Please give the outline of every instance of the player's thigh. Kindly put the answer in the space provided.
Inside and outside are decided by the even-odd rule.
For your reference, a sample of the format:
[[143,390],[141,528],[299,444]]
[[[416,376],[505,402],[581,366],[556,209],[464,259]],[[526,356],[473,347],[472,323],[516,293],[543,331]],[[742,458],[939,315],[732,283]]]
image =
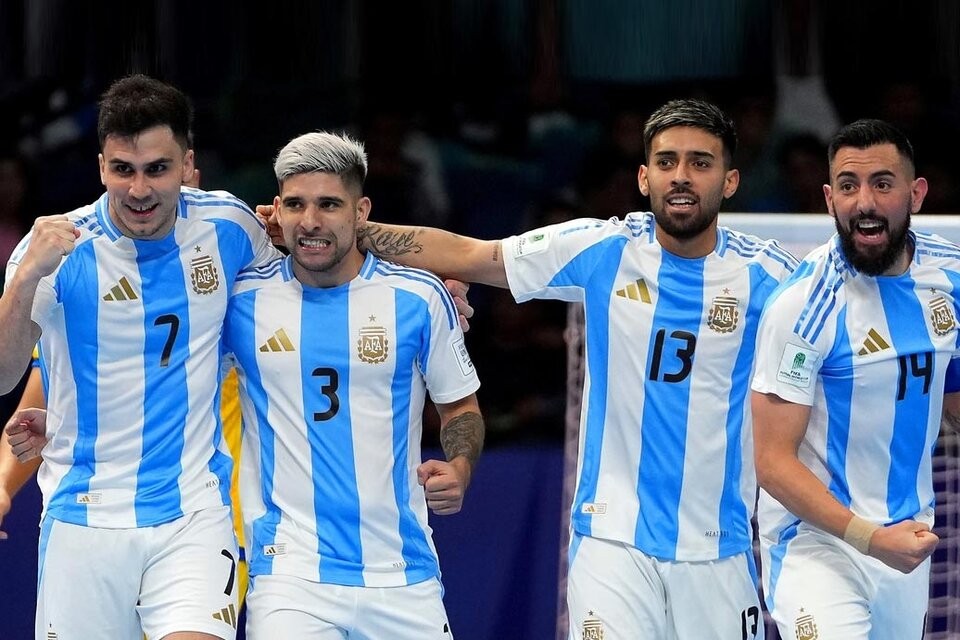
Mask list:
[[80,526],[47,518],[42,522],[39,550],[39,581],[37,598],[36,637],[41,640],[52,638],[59,640],[86,640],[93,638],[140,640],[141,634],[136,608],[143,566],[143,531],[136,529],[104,529]]
[[806,531],[799,534],[786,545],[778,568],[771,576],[772,592],[768,600],[772,605],[771,613],[784,640],[866,640],[871,637],[871,596],[874,590],[872,582],[857,561],[840,546],[840,541],[833,543],[824,535]]
[[569,639],[574,640],[589,640],[593,638],[666,638],[668,631],[664,588],[653,560],[633,547],[617,542],[582,536],[574,531],[571,540],[570,560],[567,581],[567,598],[569,622]]
[[668,614],[674,637],[707,640],[764,640],[764,628],[752,556],[745,553],[714,561],[694,562],[659,562],[660,572],[665,586]]
[[931,561],[929,559],[909,574],[903,574],[869,557],[871,567],[869,571],[874,579],[876,591],[871,604],[871,640],[899,640],[903,638],[920,638],[923,634],[925,616],[927,612]]
[[359,587],[359,605],[351,639],[362,640],[379,640],[385,638],[396,640],[452,640],[453,636],[442,600],[442,588],[439,579],[433,578],[416,584],[396,587]]
[[190,631],[206,633],[229,640],[235,638],[239,610],[238,549],[228,507],[217,507],[188,514],[173,522],[153,528],[152,552],[145,570],[141,589],[139,610],[145,634],[152,639],[158,639],[175,632]]
[[292,576],[282,575],[252,575],[246,599],[247,614],[246,640],[272,640],[276,638],[315,638],[319,640],[342,640],[347,639],[357,606],[355,592],[349,587],[322,584]]

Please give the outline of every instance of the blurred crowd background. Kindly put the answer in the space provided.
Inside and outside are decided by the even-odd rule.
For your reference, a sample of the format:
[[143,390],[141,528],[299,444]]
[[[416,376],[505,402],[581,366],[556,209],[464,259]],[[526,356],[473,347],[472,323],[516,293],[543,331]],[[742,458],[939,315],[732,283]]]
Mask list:
[[[193,98],[196,110],[195,140],[202,188],[230,190],[252,205],[272,200],[275,189],[270,160],[288,138],[315,129],[347,130],[366,142],[371,168],[366,188],[376,220],[434,225],[485,238],[503,237],[531,227],[585,215],[604,218],[648,207],[637,188],[636,173],[643,160],[642,127],[649,112],[672,97],[703,97],[719,104],[736,120],[740,141],[736,163],[742,174],[740,190],[723,208],[729,212],[826,212],[821,189],[827,174],[825,142],[840,124],[861,117],[883,117],[904,128],[916,146],[919,172],[931,182],[923,213],[960,213],[960,178],[955,155],[960,147],[960,4],[949,0],[832,3],[814,0],[408,0],[401,2],[338,0],[252,2],[158,0],[77,2],[69,0],[0,0],[0,255],[4,260],[36,216],[69,211],[100,196],[95,128],[97,98],[114,79],[137,70],[178,85]],[[562,440],[565,393],[564,307],[542,301],[516,306],[507,292],[475,287],[471,295],[478,312],[468,339],[483,385],[480,398],[490,427],[489,443]]]

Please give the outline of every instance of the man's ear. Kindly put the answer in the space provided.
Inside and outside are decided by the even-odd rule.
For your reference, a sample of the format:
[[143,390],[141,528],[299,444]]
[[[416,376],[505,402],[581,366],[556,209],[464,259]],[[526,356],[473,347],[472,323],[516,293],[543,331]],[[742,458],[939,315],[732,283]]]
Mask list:
[[638,183],[641,194],[645,196],[649,196],[649,185],[647,175],[647,169],[646,165],[641,165],[638,172]]
[[372,209],[372,203],[369,197],[364,196],[359,199],[357,205],[357,211],[356,220],[358,223],[362,223],[366,222]]

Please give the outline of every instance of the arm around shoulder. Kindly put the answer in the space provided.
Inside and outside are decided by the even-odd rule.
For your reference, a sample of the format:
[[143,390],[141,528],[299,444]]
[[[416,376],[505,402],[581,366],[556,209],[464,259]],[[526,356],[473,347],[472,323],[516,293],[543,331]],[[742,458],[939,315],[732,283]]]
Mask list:
[[507,287],[506,272],[501,253],[501,240],[482,240],[445,231],[437,228],[379,224],[369,222],[358,229],[358,245],[361,250],[369,250],[379,257],[408,266],[425,269],[443,276],[505,288]]

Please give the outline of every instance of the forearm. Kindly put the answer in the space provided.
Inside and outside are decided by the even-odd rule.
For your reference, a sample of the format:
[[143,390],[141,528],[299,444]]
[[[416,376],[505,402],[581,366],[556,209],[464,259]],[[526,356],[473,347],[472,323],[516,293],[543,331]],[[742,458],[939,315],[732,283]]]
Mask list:
[[9,286],[0,298],[0,326],[3,330],[0,334],[0,394],[5,394],[14,388],[23,375],[31,356],[32,351],[39,337],[39,329],[31,318],[31,311],[39,280],[19,271],[14,276]]
[[378,224],[369,222],[358,229],[358,246],[361,250],[370,251],[382,258],[408,266],[425,269],[446,276],[469,282],[476,282],[506,288],[507,282],[499,241],[485,241],[455,234],[437,228]]
[[[823,482],[805,465],[796,458],[777,460],[770,465],[772,470],[762,474],[761,487],[793,514],[808,524],[842,539],[854,514],[834,497]],[[758,463],[758,476],[760,467]]]
[[441,445],[447,461],[452,462],[459,458],[465,462],[471,474],[483,448],[485,426],[482,417],[478,412],[468,411],[454,416],[441,427],[440,436]]

